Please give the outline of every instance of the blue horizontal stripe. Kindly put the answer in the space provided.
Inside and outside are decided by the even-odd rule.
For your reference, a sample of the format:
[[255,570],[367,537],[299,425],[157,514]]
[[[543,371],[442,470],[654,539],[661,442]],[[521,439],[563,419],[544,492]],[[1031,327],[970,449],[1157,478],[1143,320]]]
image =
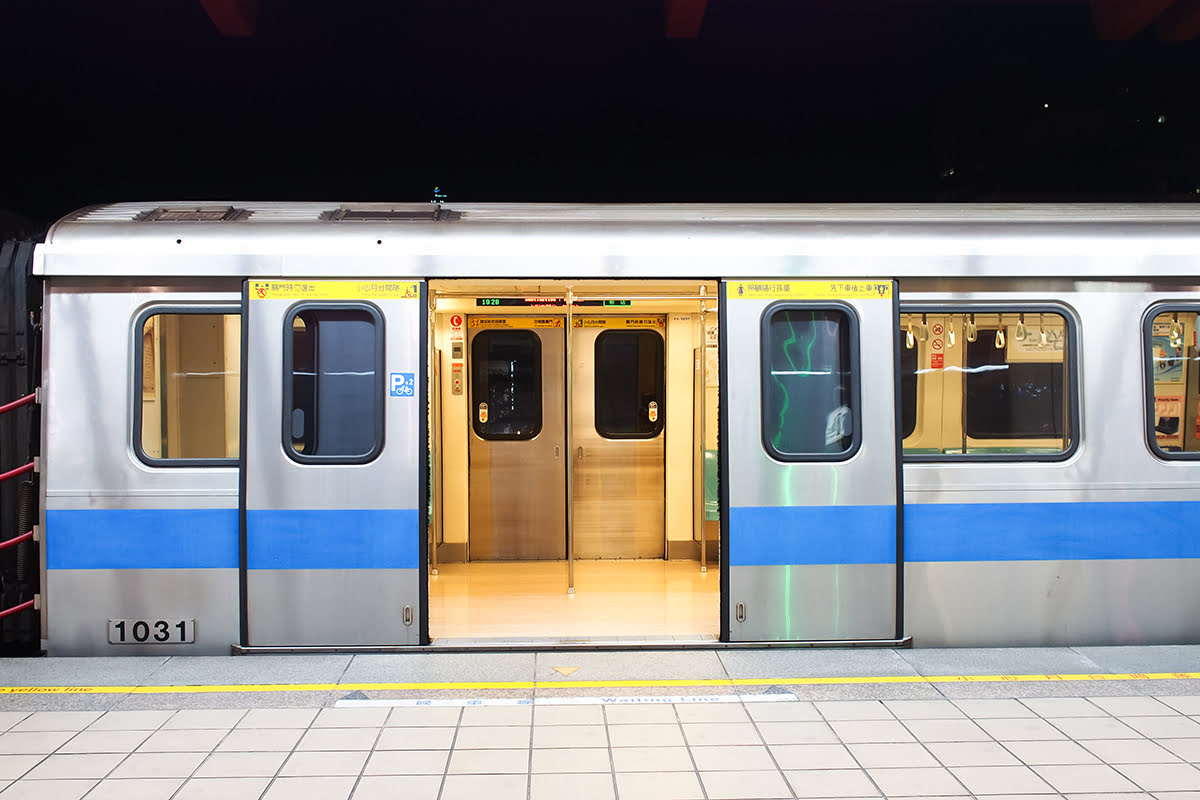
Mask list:
[[413,509],[398,510],[251,510],[247,512],[248,569],[416,569],[419,564],[418,513]]
[[905,560],[913,562],[1151,559],[1158,558],[1200,558],[1200,502],[1170,502],[1001,503],[955,504],[910,504],[905,507]]
[[239,563],[238,509],[88,509],[84,510],[47,510],[46,515],[46,563],[48,569],[166,569],[237,568]]
[[767,507],[735,507],[730,510],[729,533],[730,564],[734,566],[896,563],[896,506]]

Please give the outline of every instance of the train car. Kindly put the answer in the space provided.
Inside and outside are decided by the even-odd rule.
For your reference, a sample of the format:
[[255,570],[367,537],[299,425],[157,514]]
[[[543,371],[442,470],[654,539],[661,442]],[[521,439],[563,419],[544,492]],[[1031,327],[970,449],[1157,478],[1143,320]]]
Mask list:
[[44,639],[51,654],[112,655],[419,648],[794,645],[967,646],[1181,643],[1200,640],[1200,208],[1193,206],[782,206],[249,203],[143,203],[86,208],[58,222],[35,252],[35,272],[44,277],[41,482]]

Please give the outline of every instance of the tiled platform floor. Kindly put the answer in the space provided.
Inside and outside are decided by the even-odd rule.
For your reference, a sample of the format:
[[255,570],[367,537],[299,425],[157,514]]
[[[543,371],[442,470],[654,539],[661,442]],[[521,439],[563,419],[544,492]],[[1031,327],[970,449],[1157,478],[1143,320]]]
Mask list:
[[1171,696],[1169,683],[1161,696],[807,701],[756,696],[722,702],[583,702],[507,705],[0,712],[0,799],[75,800],[307,799],[484,800],[668,800],[672,798],[822,798],[1027,797],[1200,799],[1200,695]]

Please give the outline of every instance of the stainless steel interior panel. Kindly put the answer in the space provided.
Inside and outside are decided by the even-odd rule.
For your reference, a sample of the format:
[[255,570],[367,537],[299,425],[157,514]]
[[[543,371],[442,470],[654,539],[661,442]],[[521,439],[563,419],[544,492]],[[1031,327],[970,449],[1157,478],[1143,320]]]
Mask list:
[[[731,639],[872,639],[896,636],[895,602],[897,471],[895,423],[894,311],[891,281],[856,282],[848,292],[843,282],[724,282],[725,297],[725,385],[727,437],[720,444],[728,459],[728,558],[730,567],[728,603]],[[763,442],[763,316],[793,305],[798,308],[843,309],[857,322],[858,343],[858,450],[843,460],[778,460],[769,455]],[[773,610],[748,628],[737,625],[737,606],[748,604]],[[763,576],[777,573],[789,578],[764,581]]]
[[905,564],[905,625],[915,644],[922,647],[1113,645],[1149,645],[1200,641],[1200,559],[1116,559],[1078,561],[930,562]]
[[[53,598],[53,610],[46,633],[49,654],[58,656],[175,655],[229,656],[230,644],[238,640],[238,569],[49,569],[45,595]],[[195,641],[187,644],[109,644],[108,619],[177,620],[195,620]]]
[[[482,439],[472,425],[468,433],[469,479],[469,559],[474,560],[553,560],[566,558],[566,526],[565,473],[567,456],[565,434],[564,376],[565,342],[561,317],[547,318],[558,321],[558,327],[503,327],[534,323],[530,318],[516,318],[511,322],[496,322],[497,327],[489,327],[478,317],[467,317],[469,397],[475,399],[474,341],[484,331],[517,330],[538,337],[541,356],[541,428],[531,439]],[[472,419],[476,419],[480,411],[471,404]],[[488,321],[503,319],[489,316]]]
[[[248,645],[392,645],[420,643],[419,555],[425,528],[421,501],[424,475],[422,429],[425,413],[421,335],[426,325],[418,284],[365,284],[351,282],[289,282],[259,298],[252,281],[245,325],[248,335],[245,452]],[[317,303],[367,303],[378,309],[383,326],[383,447],[368,463],[301,463],[285,454],[283,417],[284,327],[289,310],[302,300]],[[397,608],[410,605],[414,621],[407,625]]]
[[888,639],[893,637],[896,582],[896,568],[889,564],[850,564],[834,568],[824,565],[731,566],[731,584],[738,587],[730,615],[731,641]]
[[[598,432],[595,418],[596,393],[606,388],[597,384],[595,365],[596,339],[609,328],[586,326],[587,318],[579,318],[577,327],[572,329],[574,366],[571,393],[573,420],[572,464],[573,468],[574,554],[576,558],[663,558],[665,545],[665,428],[651,439],[607,438]],[[671,413],[664,397],[656,400],[666,413]]]

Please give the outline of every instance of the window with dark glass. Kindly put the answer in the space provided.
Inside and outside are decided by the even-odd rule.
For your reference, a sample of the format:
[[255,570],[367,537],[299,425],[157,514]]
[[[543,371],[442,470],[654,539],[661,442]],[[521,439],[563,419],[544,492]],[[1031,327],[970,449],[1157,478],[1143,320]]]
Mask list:
[[382,321],[374,308],[305,306],[290,313],[286,322],[285,367],[285,441],[293,457],[302,461],[312,460],[357,463],[372,460],[382,446],[383,430],[383,348]]
[[996,330],[983,329],[977,341],[966,343],[964,428],[966,435],[973,439],[1063,439],[1065,431],[1063,363],[1009,362],[1006,348],[996,346]]
[[917,410],[918,358],[916,348],[900,347],[901,409],[901,419],[902,439],[907,439],[916,430]]
[[608,330],[599,334],[595,342],[595,426],[598,433],[605,438],[653,438],[663,430],[665,406],[664,341],[654,330]]
[[846,310],[832,308],[786,307],[771,312],[764,325],[762,387],[764,445],[773,457],[786,461],[845,458],[852,454],[857,442],[856,387],[853,374],[855,338],[850,313]]
[[239,454],[240,366],[240,313],[223,313],[219,310],[177,308],[151,312],[141,317],[138,335],[141,355],[136,367],[140,401],[135,407],[135,445],[140,458],[149,463],[173,462],[190,465],[205,463],[213,465],[235,464]]
[[471,347],[473,369],[472,380],[472,424],[476,435],[485,440],[525,440],[534,438],[542,427],[541,386],[541,343],[537,335],[530,330],[483,330],[474,337]]
[[1148,439],[1160,457],[1169,458],[1192,459],[1200,457],[1200,349],[1197,345],[1198,310],[1193,306],[1161,311],[1147,320],[1145,332],[1147,379]]

